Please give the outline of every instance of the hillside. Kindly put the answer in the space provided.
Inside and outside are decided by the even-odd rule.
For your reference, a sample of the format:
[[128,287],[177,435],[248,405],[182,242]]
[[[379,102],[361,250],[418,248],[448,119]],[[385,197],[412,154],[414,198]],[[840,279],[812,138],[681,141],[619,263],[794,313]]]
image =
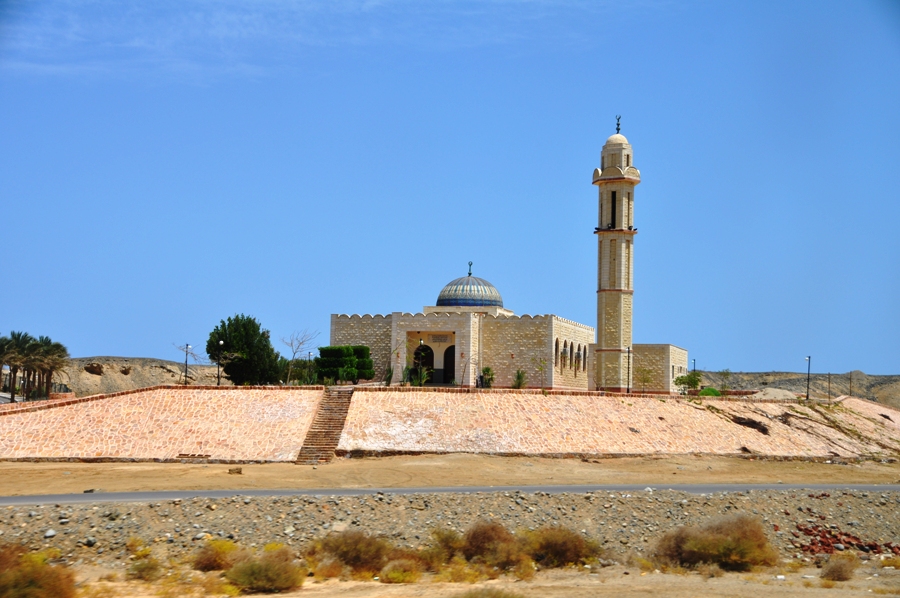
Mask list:
[[[830,396],[851,395],[883,403],[900,409],[900,375],[868,375],[858,370],[847,373],[830,375]],[[777,388],[805,394],[807,379],[806,373],[776,372],[753,373],[749,372],[732,372],[728,387],[737,390],[761,390],[767,388]],[[829,397],[829,375],[813,373],[810,377],[810,396],[824,398]],[[721,388],[723,380],[719,373],[703,371],[703,385]]]
[[[78,396],[112,393],[127,390],[132,390],[152,386],[184,383],[184,363],[151,358],[99,357],[72,358],[69,365],[60,375],[58,380],[66,384]],[[193,385],[216,385],[216,365],[188,364],[188,384]],[[221,381],[223,385],[231,385],[230,381],[223,375]]]

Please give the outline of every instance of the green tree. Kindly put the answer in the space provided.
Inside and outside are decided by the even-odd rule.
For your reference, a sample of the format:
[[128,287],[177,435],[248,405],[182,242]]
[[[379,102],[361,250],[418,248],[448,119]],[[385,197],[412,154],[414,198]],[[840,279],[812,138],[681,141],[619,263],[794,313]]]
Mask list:
[[728,370],[727,368],[719,372],[722,379],[721,390],[722,394],[727,394],[727,390],[730,388],[729,383],[732,373],[729,368]]
[[[269,331],[262,329],[260,324],[254,317],[239,314],[220,322],[210,334],[206,347],[207,356],[214,363],[218,362],[226,376],[236,385],[260,385],[277,383],[279,372],[279,355],[272,346]],[[220,340],[224,343],[220,348],[218,344]]]
[[654,381],[653,371],[651,369],[643,367],[636,367],[634,373],[635,383],[640,384],[642,395],[644,392],[646,387]]
[[674,381],[676,385],[690,389],[698,389],[702,380],[702,373],[698,372],[695,370],[678,377]]

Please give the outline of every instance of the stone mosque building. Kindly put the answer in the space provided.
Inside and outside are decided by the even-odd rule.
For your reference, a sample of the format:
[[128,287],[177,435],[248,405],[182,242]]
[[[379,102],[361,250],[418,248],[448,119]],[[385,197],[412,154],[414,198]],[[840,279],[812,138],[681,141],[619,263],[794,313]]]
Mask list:
[[597,331],[593,327],[553,315],[519,316],[505,308],[499,291],[486,280],[473,276],[470,261],[468,275],[451,281],[440,291],[435,306],[425,306],[420,313],[394,312],[387,315],[331,315],[330,344],[335,345],[369,345],[377,376],[382,378],[388,366],[393,367],[393,383],[401,382],[404,366],[427,366],[432,372],[431,383],[475,387],[483,367],[490,367],[495,375],[493,387],[511,387],[517,369],[526,372],[527,387],[618,392],[640,391],[662,393],[677,392],[673,379],[687,372],[688,351],[670,344],[632,344],[633,246],[637,229],[634,225],[634,191],[641,173],[633,166],[633,150],[617,126],[617,133],[608,138],[601,151],[601,166],[593,171],[593,184],[598,187],[598,244]]

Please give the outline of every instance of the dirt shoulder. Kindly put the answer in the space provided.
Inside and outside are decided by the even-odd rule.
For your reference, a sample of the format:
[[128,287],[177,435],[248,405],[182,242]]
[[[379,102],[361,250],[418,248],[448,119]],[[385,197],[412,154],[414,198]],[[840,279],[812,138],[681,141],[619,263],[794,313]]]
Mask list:
[[900,464],[873,462],[834,464],[794,461],[773,461],[720,457],[681,456],[658,458],[649,457],[610,459],[587,462],[581,460],[454,454],[352,459],[338,459],[331,464],[318,466],[283,464],[242,465],[242,475],[228,475],[229,465],[133,463],[54,463],[0,462],[0,496],[78,493],[88,489],[109,492],[139,491],[417,487],[603,484],[644,484],[658,486],[669,484],[783,483],[788,484],[900,484]]

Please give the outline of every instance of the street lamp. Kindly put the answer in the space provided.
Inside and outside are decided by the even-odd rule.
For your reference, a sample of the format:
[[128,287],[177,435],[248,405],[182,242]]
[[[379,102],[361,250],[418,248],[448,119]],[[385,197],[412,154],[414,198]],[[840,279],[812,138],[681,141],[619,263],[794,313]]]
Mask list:
[[806,397],[807,402],[809,399],[810,376],[811,366],[811,356],[807,356],[806,360],[808,363],[807,386]]
[[221,359],[221,355],[222,347],[224,344],[224,340],[219,340],[218,343],[217,369],[217,386],[220,386],[220,377]]
[[693,371],[696,372],[696,359],[692,359],[693,365]]
[[628,362],[627,371],[627,394],[630,394],[631,372],[631,349],[630,345],[627,349]]
[[188,355],[191,349],[192,349],[191,345],[187,344],[185,346],[185,364],[184,385],[187,386],[188,384]]

